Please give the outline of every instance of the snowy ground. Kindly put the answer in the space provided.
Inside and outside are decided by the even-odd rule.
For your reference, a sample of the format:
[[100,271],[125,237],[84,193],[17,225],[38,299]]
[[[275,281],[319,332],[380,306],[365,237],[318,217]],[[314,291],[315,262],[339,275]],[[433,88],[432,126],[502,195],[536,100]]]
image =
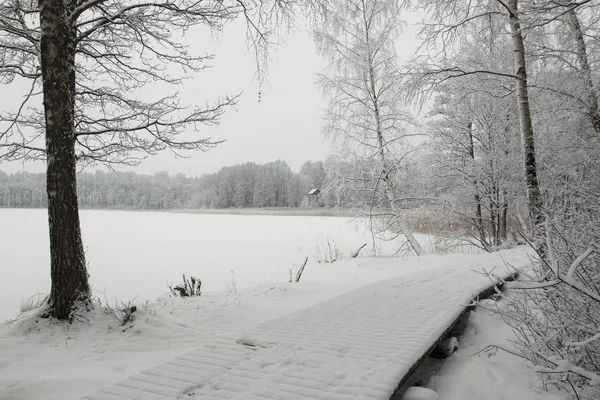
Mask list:
[[[203,277],[206,289],[202,297],[194,299],[160,298],[139,309],[134,325],[124,330],[111,318],[97,311],[92,314],[88,323],[69,326],[48,326],[46,321],[22,316],[16,321],[0,326],[0,400],[54,399],[71,400],[185,353],[218,335],[233,335],[371,283],[446,265],[486,263],[500,255],[435,255],[405,260],[361,257],[329,264],[317,264],[311,259],[299,284],[287,284],[288,269],[314,251],[316,234],[335,236],[346,254],[365,241],[365,236],[349,227],[345,218],[225,216],[234,219],[226,220],[219,216],[86,211],[81,215],[93,286],[106,288],[109,298],[130,299],[139,294],[138,299],[153,298],[165,292],[165,280],[177,280],[180,273],[185,272]],[[497,319],[478,311],[465,335],[460,351],[445,364],[431,383],[444,399],[556,399],[552,395],[538,392],[534,373],[519,359],[501,354],[491,358],[470,358],[471,351],[490,341],[508,340],[510,334]],[[47,287],[47,242],[45,228],[45,212],[40,210],[0,210],[2,226],[11,226],[1,232],[1,292],[5,303],[17,307],[20,300]],[[526,251],[519,249],[502,254],[509,259],[523,259]],[[234,269],[237,291],[231,288],[231,269]]]

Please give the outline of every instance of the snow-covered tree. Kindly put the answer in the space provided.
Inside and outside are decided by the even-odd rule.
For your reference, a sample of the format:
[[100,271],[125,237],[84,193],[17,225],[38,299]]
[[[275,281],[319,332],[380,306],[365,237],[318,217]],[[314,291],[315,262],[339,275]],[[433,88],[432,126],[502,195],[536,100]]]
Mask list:
[[[421,49],[427,51],[416,58],[410,66],[408,73],[413,76],[413,92],[429,94],[438,85],[448,80],[474,75],[483,75],[512,78],[514,83],[514,92],[519,116],[524,187],[527,195],[530,231],[541,233],[543,229],[542,201],[539,187],[534,134],[529,96],[529,85],[521,14],[518,0],[501,1],[495,0],[473,2],[467,1],[431,0],[413,2],[406,0],[405,4],[412,4],[426,13],[427,18],[420,35],[424,43]],[[482,27],[482,21],[489,21],[486,29],[493,31],[496,26],[510,39],[514,66],[513,71],[501,71],[492,66],[482,66],[479,62],[471,63],[467,53],[461,53],[461,46]],[[457,62],[456,54],[464,55],[460,60],[468,62]],[[504,24],[498,25],[498,19],[502,20]],[[483,41],[482,46],[489,45]]]
[[328,101],[328,107],[324,117],[326,124],[324,131],[326,135],[332,138],[335,148],[328,163],[329,184],[337,190],[355,192],[346,198],[353,198],[352,206],[361,210],[361,214],[371,216],[386,216],[386,226],[392,226],[406,236],[413,250],[418,254],[423,254],[423,249],[411,232],[402,215],[402,210],[408,205],[396,183],[397,175],[402,173],[405,140],[410,134],[406,127],[411,121],[411,117],[405,109],[401,87],[394,42],[400,28],[398,1],[386,0],[345,0],[332,2],[326,22],[314,32],[318,50],[330,63],[320,75],[319,82]]
[[[598,374],[599,356],[600,285],[599,252],[600,233],[597,222],[600,218],[600,142],[598,138],[598,88],[597,53],[589,50],[598,48],[598,6],[592,2],[556,1],[489,1],[473,2],[429,0],[417,3],[427,11],[424,32],[428,54],[422,54],[412,66],[416,91],[437,96],[433,109],[437,114],[437,120],[431,124],[432,133],[446,144],[454,143],[443,156],[452,156],[453,163],[448,166],[466,177],[472,188],[483,186],[484,178],[494,176],[493,171],[501,171],[494,160],[514,160],[514,147],[508,146],[517,115],[520,123],[521,145],[525,172],[520,180],[526,191],[533,237],[540,257],[534,262],[534,274],[529,274],[519,286],[526,292],[508,299],[512,307],[508,313],[520,338],[521,350],[552,383],[574,394],[573,398],[594,399],[600,395],[596,388],[588,384],[591,376]],[[503,44],[509,38],[515,66],[511,73],[498,57],[491,63],[481,63],[480,50]],[[508,151],[504,158],[498,157],[489,145],[495,136],[495,148]],[[501,40],[480,40],[495,31]],[[455,179],[450,184],[453,189],[465,183]],[[483,204],[480,197],[473,197],[474,204]],[[483,116],[486,124],[477,127]],[[503,125],[509,129],[504,139]],[[505,104],[508,99],[513,101],[512,107]],[[480,136],[488,130],[491,135]]]
[[190,50],[178,40],[182,33],[196,24],[220,30],[226,22],[239,16],[247,18],[251,42],[260,66],[264,65],[265,52],[280,28],[287,28],[294,2],[279,0],[196,1],[180,0],[150,1],[96,0],[3,0],[0,4],[0,81],[5,84],[14,83],[27,86],[22,103],[14,110],[0,117],[0,160],[29,159],[45,159],[47,163],[47,188],[49,216],[52,284],[49,299],[48,316],[67,320],[77,302],[89,307],[90,292],[79,222],[76,180],[76,163],[137,163],[141,157],[167,149],[175,151],[207,150],[219,142],[203,137],[180,136],[183,131],[197,131],[201,126],[216,124],[225,110],[236,102],[236,97],[225,97],[203,107],[189,107],[180,105],[175,94],[147,100],[135,93],[149,82],[159,82],[164,85],[179,84],[182,76],[170,75],[175,71],[200,72],[211,56]]

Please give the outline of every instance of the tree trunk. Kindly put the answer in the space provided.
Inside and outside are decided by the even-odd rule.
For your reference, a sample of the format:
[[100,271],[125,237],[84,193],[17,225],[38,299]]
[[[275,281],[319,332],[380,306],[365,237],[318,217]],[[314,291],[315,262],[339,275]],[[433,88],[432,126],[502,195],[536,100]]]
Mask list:
[[[376,82],[375,71],[373,63],[373,59],[369,54],[368,59],[368,86],[367,90],[370,94],[370,100],[373,106],[377,137],[379,158],[381,163],[382,172],[382,178],[385,185],[384,192],[389,203],[393,213],[397,219],[400,229],[417,255],[424,255],[425,251],[416,239],[400,214],[396,203],[394,191],[394,185],[390,176],[391,172],[388,168],[385,153],[385,144],[383,136],[383,128],[381,123],[380,106],[378,94],[375,82]],[[369,24],[366,18],[364,20],[366,36],[366,42],[368,46],[370,42],[369,35]],[[363,1],[363,6],[366,4]]]
[[528,87],[524,47],[518,10],[518,0],[508,0],[507,4],[510,9],[509,14],[509,22],[512,39],[512,44],[517,78],[517,94],[523,151],[524,171],[531,231],[536,232],[543,231],[543,225],[541,207],[542,206],[541,197],[537,176],[536,157],[534,143],[534,135],[528,96]]
[[39,0],[41,32],[41,60],[46,133],[47,169],[47,187],[50,245],[51,263],[51,288],[49,300],[49,316],[63,320],[69,319],[74,308],[81,301],[86,307],[90,297],[90,290],[80,229],[77,198],[74,123],[75,67],[75,30],[68,21],[69,8],[74,7],[74,1]]
[[593,127],[597,135],[600,135],[600,113],[598,105],[598,94],[593,82],[590,66],[587,54],[587,48],[579,20],[574,8],[570,8],[567,14],[568,22],[572,29],[576,42],[576,51],[580,74],[584,84],[587,97],[588,113]]
[[425,251],[412,233],[412,231],[405,222],[400,213],[396,204],[394,189],[394,185],[390,177],[391,172],[388,168],[385,153],[385,146],[381,127],[378,103],[376,99],[376,94],[372,66],[370,69],[371,84],[376,122],[377,132],[378,148],[382,171],[381,170],[383,180],[385,185],[384,192],[394,215],[402,232],[417,255],[424,255]]
[[493,190],[489,198],[490,225],[490,229],[491,237],[490,239],[492,246],[498,246],[498,208],[495,200],[493,194]]
[[505,189],[503,192],[503,197],[500,209],[498,228],[498,233],[499,245],[505,242],[507,238],[507,225],[508,203],[508,194]]
[[[487,249],[489,246],[486,236],[483,221],[482,212],[481,197],[479,193],[479,183],[477,179],[474,179],[473,183],[474,187],[474,197],[476,208],[475,224],[477,228],[479,235],[479,240],[482,245]],[[473,136],[473,123],[470,121],[467,125],[467,130],[469,142],[469,155],[474,164],[475,161],[475,152]]]

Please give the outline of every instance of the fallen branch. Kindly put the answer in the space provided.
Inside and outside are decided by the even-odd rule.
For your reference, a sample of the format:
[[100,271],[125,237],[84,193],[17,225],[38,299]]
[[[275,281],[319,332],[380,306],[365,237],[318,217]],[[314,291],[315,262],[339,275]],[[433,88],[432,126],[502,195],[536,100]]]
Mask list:
[[470,355],[473,357],[480,354],[481,353],[485,353],[489,356],[488,357],[492,355],[491,350],[495,349],[504,351],[505,352],[524,359],[528,361],[529,361],[524,355],[520,354],[515,351],[508,349],[498,345],[490,344]]

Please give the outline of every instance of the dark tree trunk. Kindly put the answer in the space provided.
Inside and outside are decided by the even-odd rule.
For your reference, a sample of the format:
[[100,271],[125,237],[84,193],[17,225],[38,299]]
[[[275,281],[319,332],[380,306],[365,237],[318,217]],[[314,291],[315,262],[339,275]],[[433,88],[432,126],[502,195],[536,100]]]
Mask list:
[[498,246],[498,208],[494,198],[493,193],[491,193],[489,199],[490,224],[490,230],[491,236],[490,241],[492,246]]
[[508,0],[509,14],[509,23],[512,39],[512,43],[517,80],[517,94],[523,151],[524,171],[528,205],[528,208],[532,231],[540,233],[543,231],[543,222],[541,206],[542,204],[540,191],[537,176],[536,157],[534,143],[534,135],[529,101],[528,96],[528,88],[524,45],[518,9],[518,0]]
[[506,190],[503,190],[503,197],[500,209],[498,232],[499,245],[505,242],[507,238],[507,225],[508,203],[508,194]]
[[[481,197],[479,193],[479,183],[477,179],[474,179],[473,183],[474,187],[474,197],[476,209],[475,222],[478,231],[480,243],[487,249],[489,246],[486,236],[483,221],[482,212]],[[473,125],[471,121],[467,125],[467,131],[469,143],[469,155],[474,164],[475,161],[475,151],[473,133]]]
[[74,308],[79,303],[88,306],[90,295],[90,290],[80,229],[77,198],[74,123],[75,67],[75,31],[68,22],[69,8],[74,6],[73,0],[39,0],[41,30],[41,57],[46,133],[47,169],[47,187],[51,264],[51,288],[49,300],[49,316],[62,320],[69,319]]

